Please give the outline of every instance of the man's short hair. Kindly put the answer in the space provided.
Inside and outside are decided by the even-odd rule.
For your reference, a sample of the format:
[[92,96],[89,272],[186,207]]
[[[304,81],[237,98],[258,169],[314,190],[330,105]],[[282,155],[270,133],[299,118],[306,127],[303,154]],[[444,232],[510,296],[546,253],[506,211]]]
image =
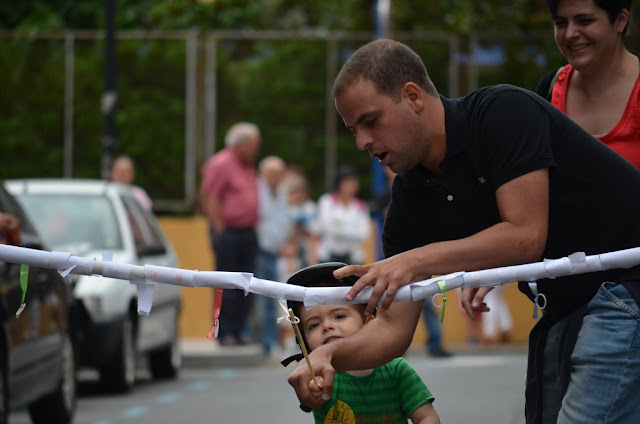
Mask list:
[[225,147],[231,147],[244,142],[250,138],[254,136],[260,136],[260,132],[258,126],[252,123],[246,122],[240,122],[231,126],[227,132],[225,136]]
[[408,82],[413,82],[428,94],[437,97],[437,91],[427,72],[425,65],[419,56],[407,46],[399,42],[388,39],[378,39],[359,48],[347,61],[343,66],[334,83],[332,91],[333,98],[337,97],[353,83],[361,78],[372,82],[378,92],[391,98],[396,102],[400,101],[402,87]]
[[286,168],[286,164],[284,160],[277,156],[272,155],[264,157],[259,163],[258,166],[259,173],[262,174],[268,170],[272,168],[279,168],[283,170]]

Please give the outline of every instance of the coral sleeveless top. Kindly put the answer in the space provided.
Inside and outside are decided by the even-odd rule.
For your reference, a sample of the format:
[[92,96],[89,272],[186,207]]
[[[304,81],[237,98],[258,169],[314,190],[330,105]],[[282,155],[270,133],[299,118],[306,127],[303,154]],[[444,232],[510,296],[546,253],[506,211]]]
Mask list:
[[[639,74],[621,119],[611,131],[598,139],[639,168],[640,168],[640,76]],[[572,66],[568,64],[564,68],[559,74],[557,81],[553,88],[551,103],[561,111],[566,114],[566,96],[571,74],[573,70]]]

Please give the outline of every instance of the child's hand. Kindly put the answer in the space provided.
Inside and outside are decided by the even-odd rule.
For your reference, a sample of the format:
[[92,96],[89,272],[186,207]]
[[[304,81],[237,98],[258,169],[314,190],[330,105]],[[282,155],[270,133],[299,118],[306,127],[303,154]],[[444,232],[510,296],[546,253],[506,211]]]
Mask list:
[[289,384],[293,387],[301,404],[313,409],[321,406],[329,400],[332,394],[335,371],[331,363],[333,344],[330,343],[319,347],[309,354],[309,358],[317,380],[313,381],[307,364],[303,361],[299,364],[288,380]]
[[309,383],[309,389],[313,398],[320,404],[326,402],[322,398],[322,390],[324,387],[324,379],[317,375],[315,380],[312,379]]

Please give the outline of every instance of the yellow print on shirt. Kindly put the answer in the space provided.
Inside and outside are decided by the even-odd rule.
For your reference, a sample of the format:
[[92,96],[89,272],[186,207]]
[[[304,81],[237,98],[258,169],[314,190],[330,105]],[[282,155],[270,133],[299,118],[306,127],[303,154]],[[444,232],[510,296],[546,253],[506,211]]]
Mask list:
[[353,411],[349,405],[337,399],[335,404],[329,411],[326,416],[325,420],[325,424],[356,424],[356,419],[355,415]]

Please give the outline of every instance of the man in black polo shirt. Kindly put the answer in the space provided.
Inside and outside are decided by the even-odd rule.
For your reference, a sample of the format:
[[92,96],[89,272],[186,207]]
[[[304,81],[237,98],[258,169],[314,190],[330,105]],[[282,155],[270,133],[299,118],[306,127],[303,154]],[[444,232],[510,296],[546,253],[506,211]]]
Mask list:
[[[302,403],[312,407],[321,404],[331,393],[334,370],[351,370],[378,366],[407,350],[420,315],[421,302],[390,303],[399,287],[436,275],[513,265],[563,257],[578,251],[590,255],[640,246],[640,172],[537,95],[516,87],[504,85],[484,88],[455,101],[438,95],[420,58],[405,45],[389,40],[377,40],[359,49],[343,67],[334,84],[335,104],[347,127],[354,133],[357,146],[399,174],[393,183],[391,203],[382,233],[386,259],[369,265],[347,266],[333,273],[339,279],[351,274],[361,276],[346,298],[350,300],[366,286],[374,286],[367,309],[370,313],[387,290],[377,318],[355,335],[315,349],[310,358],[321,390],[311,383],[307,364],[301,364],[289,379]],[[597,423],[610,422],[640,422],[640,353],[640,307],[627,287],[637,288],[638,269],[591,273],[538,281],[534,289],[549,301],[543,317],[532,332],[527,387],[527,422]],[[489,288],[476,289],[463,289],[463,305],[468,313],[488,310],[482,301]],[[533,298],[526,282],[520,289]]]

